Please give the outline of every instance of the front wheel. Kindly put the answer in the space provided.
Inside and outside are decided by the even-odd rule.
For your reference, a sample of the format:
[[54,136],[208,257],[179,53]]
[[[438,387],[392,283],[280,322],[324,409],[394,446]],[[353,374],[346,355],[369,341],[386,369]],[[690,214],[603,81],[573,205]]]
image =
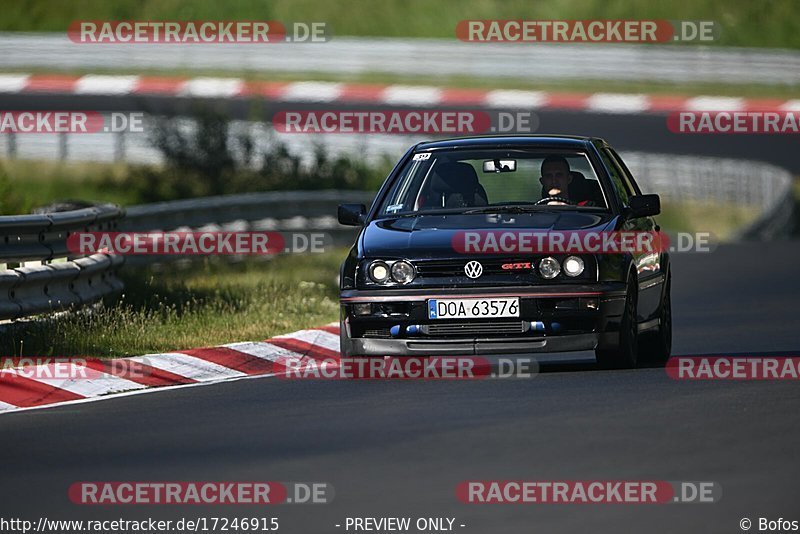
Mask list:
[[668,278],[666,284],[664,295],[661,302],[659,319],[659,328],[654,332],[648,333],[643,337],[641,345],[641,356],[654,363],[663,364],[669,359],[671,353],[672,337],[671,294],[671,278]]
[[637,364],[639,351],[638,340],[637,305],[638,299],[636,279],[632,279],[628,284],[625,306],[620,326],[619,343],[615,349],[596,349],[596,356],[597,362],[602,368],[615,369],[622,369],[635,368]]

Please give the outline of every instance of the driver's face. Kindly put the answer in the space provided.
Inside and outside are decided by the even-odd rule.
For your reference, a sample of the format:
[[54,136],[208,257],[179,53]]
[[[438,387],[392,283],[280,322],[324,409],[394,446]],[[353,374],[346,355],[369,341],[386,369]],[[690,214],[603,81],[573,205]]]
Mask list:
[[544,187],[547,196],[554,196],[567,197],[568,193],[567,187],[571,180],[571,174],[568,166],[558,162],[546,163],[542,168],[540,181]]

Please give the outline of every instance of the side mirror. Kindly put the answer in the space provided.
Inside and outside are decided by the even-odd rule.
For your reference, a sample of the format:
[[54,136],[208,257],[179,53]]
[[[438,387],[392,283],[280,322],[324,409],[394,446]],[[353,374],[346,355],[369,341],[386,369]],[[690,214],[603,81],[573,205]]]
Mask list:
[[629,197],[629,218],[637,218],[657,215],[661,212],[659,195],[655,194],[648,194],[646,195],[637,195]]
[[338,222],[343,225],[350,226],[359,226],[363,224],[366,216],[366,208],[364,204],[342,204],[338,206]]

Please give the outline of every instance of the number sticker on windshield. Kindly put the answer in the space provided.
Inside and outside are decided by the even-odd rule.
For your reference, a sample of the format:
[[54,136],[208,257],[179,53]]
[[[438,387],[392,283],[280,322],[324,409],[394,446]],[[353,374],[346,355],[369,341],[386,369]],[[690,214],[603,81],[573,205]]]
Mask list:
[[414,155],[413,160],[414,161],[428,160],[431,157],[431,153],[419,153]]

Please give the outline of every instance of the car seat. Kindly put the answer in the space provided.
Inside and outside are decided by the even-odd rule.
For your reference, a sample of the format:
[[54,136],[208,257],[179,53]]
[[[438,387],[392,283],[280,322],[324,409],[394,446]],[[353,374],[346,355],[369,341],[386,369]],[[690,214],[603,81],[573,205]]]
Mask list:
[[488,198],[485,190],[479,182],[474,168],[468,163],[457,162],[455,163],[441,163],[435,167],[430,187],[431,197],[427,199],[424,205],[449,208],[484,206],[488,205]]

